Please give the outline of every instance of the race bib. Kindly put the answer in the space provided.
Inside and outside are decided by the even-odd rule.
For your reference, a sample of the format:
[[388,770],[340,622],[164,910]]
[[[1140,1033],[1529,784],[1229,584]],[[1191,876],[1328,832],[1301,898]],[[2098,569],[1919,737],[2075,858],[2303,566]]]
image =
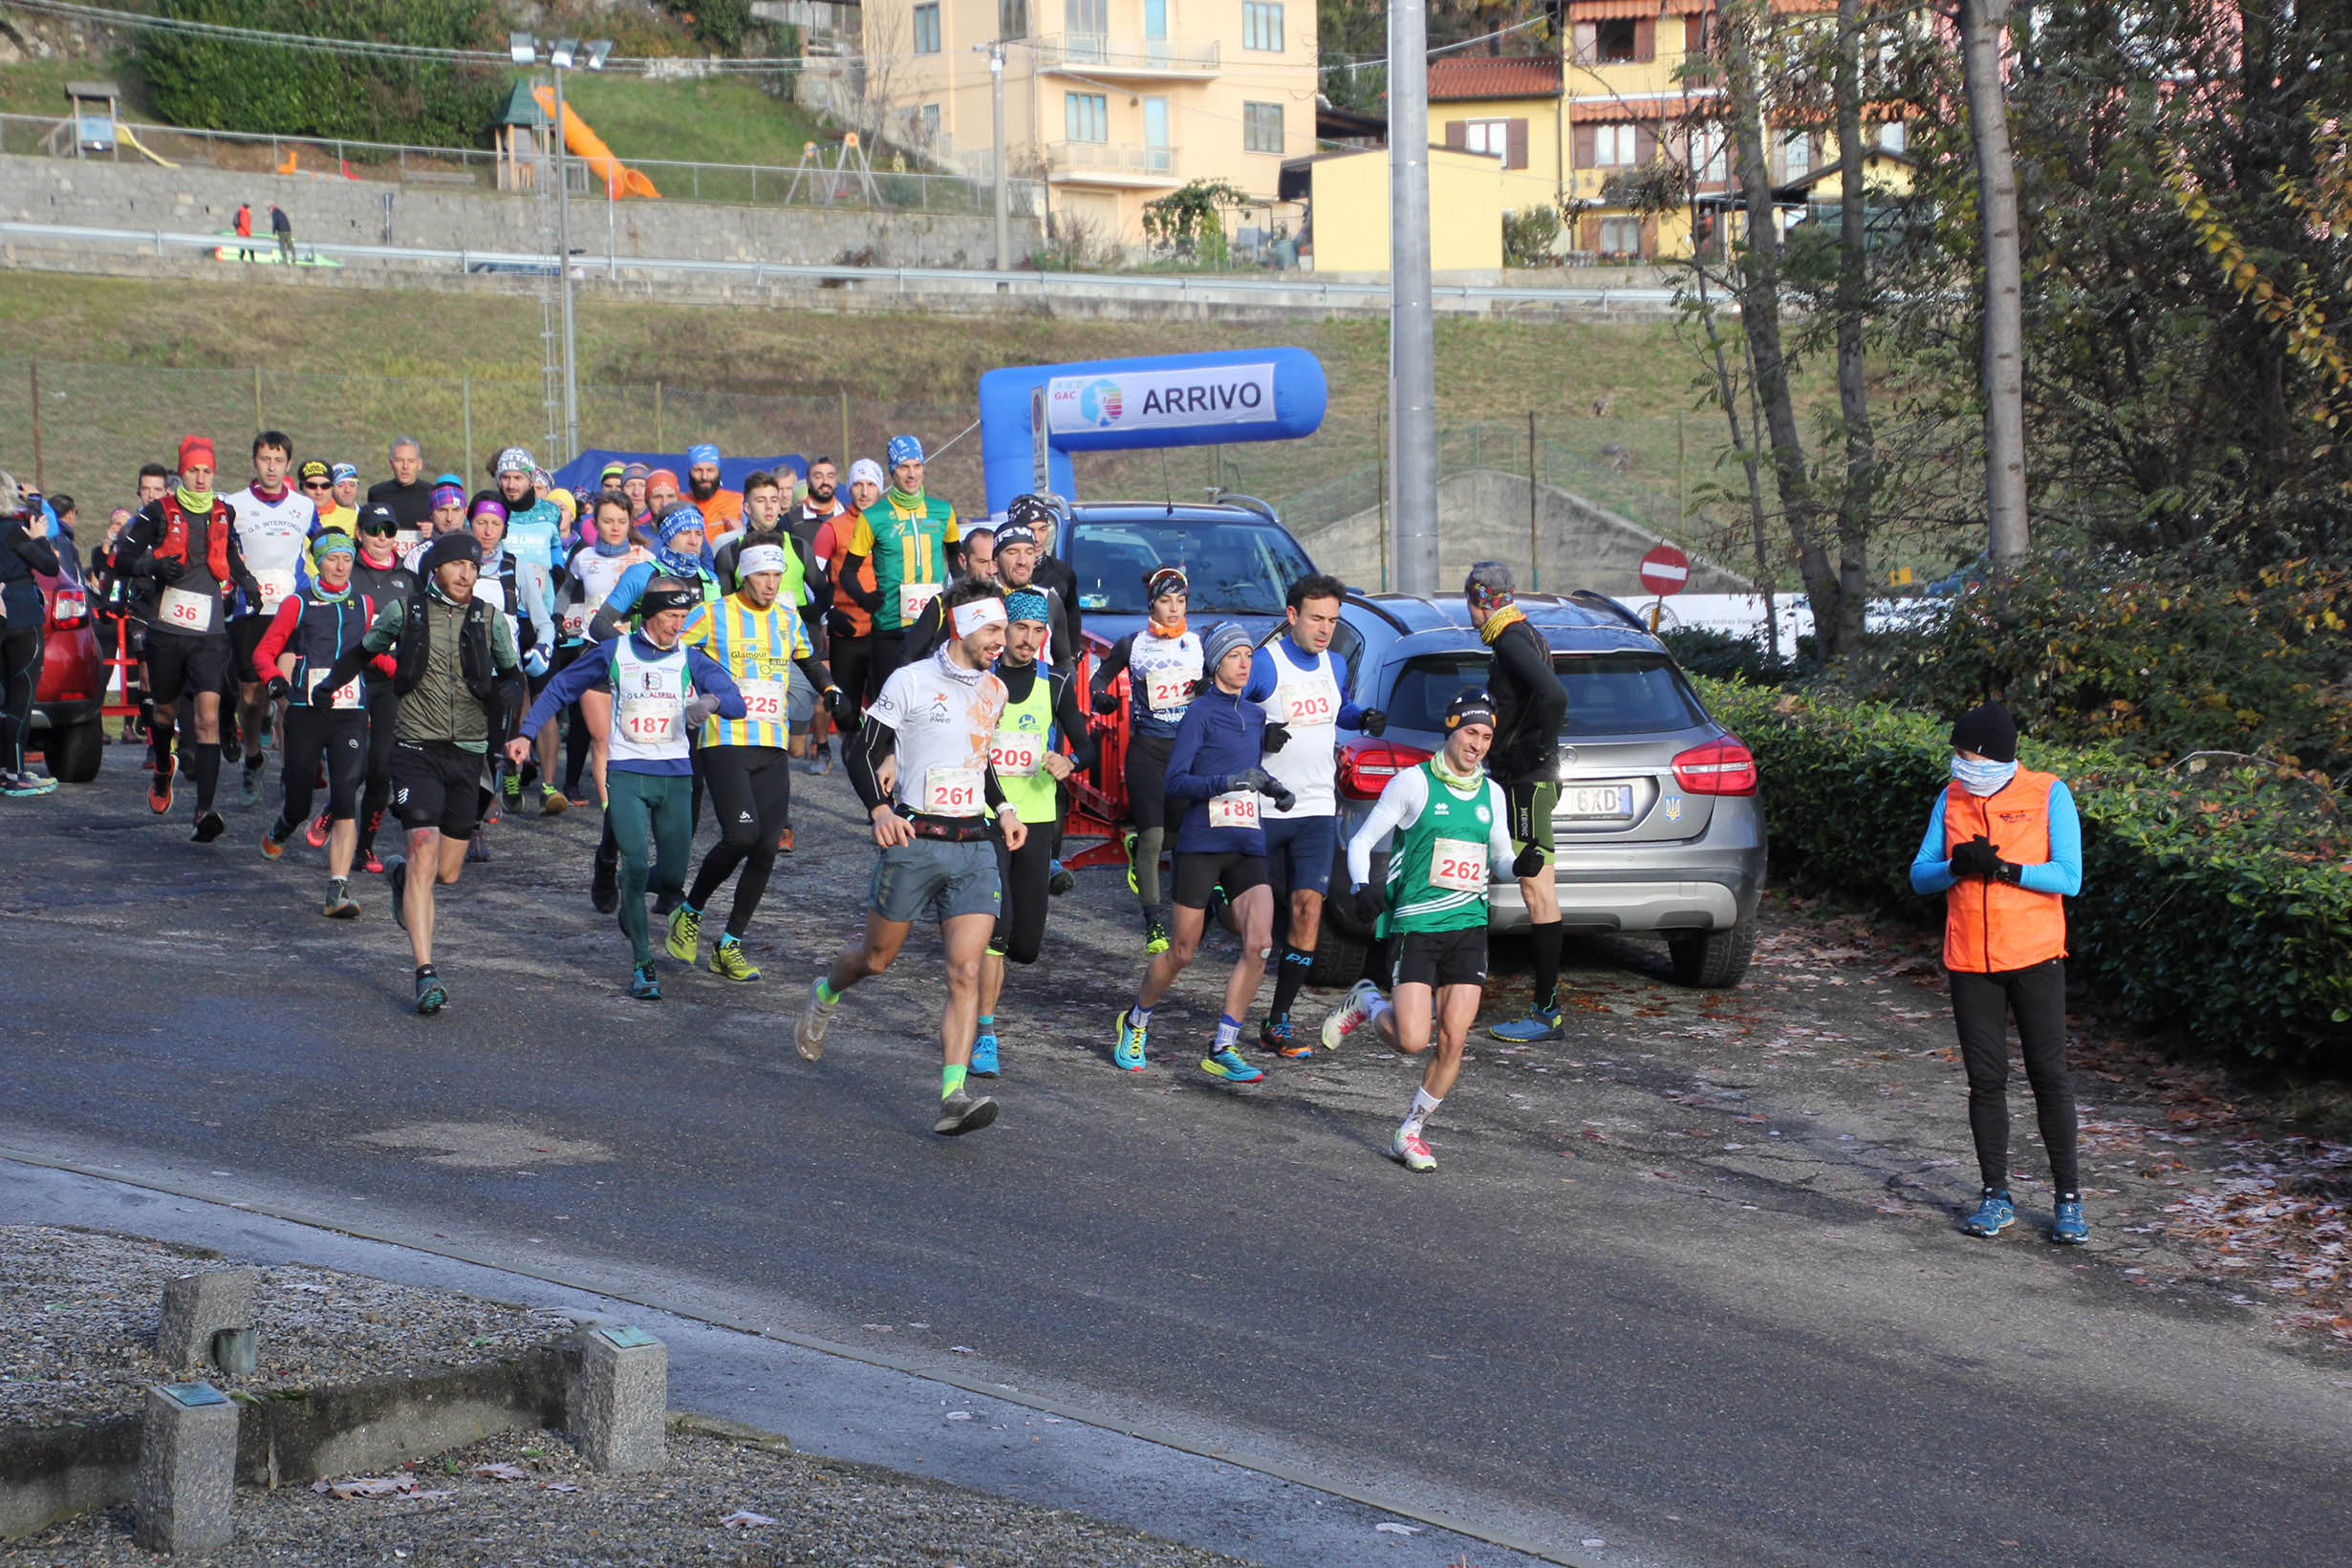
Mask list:
[[912,629],[918,619],[924,607],[931,598],[941,592],[943,585],[929,583],[901,583],[898,589],[898,608],[901,628]]
[[1451,891],[1481,891],[1489,885],[1489,869],[1486,845],[1477,842],[1439,838],[1432,844],[1429,876],[1431,886]]
[[999,730],[992,737],[989,755],[991,764],[1000,777],[1028,778],[1036,776],[1042,767],[1045,755],[1044,737],[1032,732]]
[[495,576],[485,576],[477,580],[475,593],[496,609],[502,612],[508,610],[503,579]]
[[218,601],[216,595],[167,586],[162,593],[159,604],[159,617],[162,624],[177,630],[194,633],[209,632],[213,626]]
[[1335,722],[1338,704],[1334,693],[1328,685],[1318,685],[1290,688],[1285,694],[1285,723],[1292,726],[1313,726],[1327,725]]
[[745,679],[738,683],[745,704],[745,721],[752,723],[784,723],[788,713],[786,681],[772,679]]
[[1214,797],[1208,804],[1209,826],[1214,828],[1254,828],[1260,826],[1260,797],[1255,790],[1230,792]]
[[422,541],[421,531],[414,529],[398,529],[393,536],[396,550],[404,556],[408,552],[416,548]]
[[585,639],[594,610],[586,604],[574,604],[564,609],[561,620],[562,633],[567,638]]
[[281,603],[294,591],[296,577],[291,569],[263,569],[253,573],[260,594],[262,613],[273,615]]
[[926,771],[920,810],[927,815],[974,816],[982,811],[983,774],[981,768],[935,766]]
[[310,673],[308,687],[308,702],[312,708],[356,709],[362,706],[359,677],[356,677],[334,689],[322,698],[321,692],[330,670],[317,670]]
[[1191,677],[1179,675],[1168,675],[1153,678],[1147,683],[1146,699],[1148,708],[1155,715],[1185,708],[1192,698],[1194,682]]
[[673,741],[678,737],[683,705],[676,697],[656,695],[626,697],[618,703],[616,718],[622,734],[637,744],[655,744]]

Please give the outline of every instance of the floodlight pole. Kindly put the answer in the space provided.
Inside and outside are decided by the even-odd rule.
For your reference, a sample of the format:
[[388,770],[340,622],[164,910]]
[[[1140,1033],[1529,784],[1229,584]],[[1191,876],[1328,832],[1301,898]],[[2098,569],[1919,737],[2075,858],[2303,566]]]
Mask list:
[[[1005,58],[1003,43],[1000,39],[989,45],[989,66],[992,89],[995,268],[1001,273],[1009,268],[1009,225],[1003,88]],[[1001,280],[997,287],[1000,292],[1008,290],[1008,285]]]
[[1388,17],[1390,126],[1392,322],[1391,329],[1391,515],[1396,535],[1397,584],[1402,592],[1426,595],[1437,593],[1439,567],[1430,216],[1426,0],[1393,0]]
[[563,65],[551,58],[556,106],[556,123],[554,129],[554,167],[558,187],[559,254],[557,259],[561,290],[561,320],[564,371],[564,405],[566,439],[565,462],[569,462],[579,451],[578,410],[574,321],[573,287],[570,261],[566,119]]

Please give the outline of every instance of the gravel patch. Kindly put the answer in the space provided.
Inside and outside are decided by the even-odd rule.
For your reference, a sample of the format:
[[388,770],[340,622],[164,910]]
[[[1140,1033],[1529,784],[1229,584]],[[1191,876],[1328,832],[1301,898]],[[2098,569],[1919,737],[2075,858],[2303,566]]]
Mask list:
[[[508,1433],[372,1479],[415,1489],[386,1496],[341,1495],[306,1486],[238,1492],[233,1544],[205,1559],[223,1568],[352,1568],[358,1564],[513,1565],[517,1568],[666,1568],[673,1564],[830,1565],[833,1568],[1217,1568],[1242,1560],[1181,1546],[1076,1514],[1010,1502],[917,1477],[703,1436],[672,1433],[670,1466],[656,1474],[617,1477],[593,1473],[561,1433]],[[157,1558],[132,1545],[130,1512],[119,1509],[80,1517],[41,1536],[0,1548],[0,1564],[153,1564]],[[353,1478],[334,1477],[345,1492],[361,1492]]]
[[[143,1238],[54,1227],[0,1225],[0,1422],[41,1427],[92,1417],[136,1413],[145,1386],[182,1375],[156,1358],[154,1345],[165,1282],[180,1275],[222,1263],[219,1255]],[[205,1373],[218,1386],[259,1394],[451,1367],[548,1342],[572,1332],[565,1315],[301,1265],[260,1268],[253,1300],[261,1363],[251,1377]]]

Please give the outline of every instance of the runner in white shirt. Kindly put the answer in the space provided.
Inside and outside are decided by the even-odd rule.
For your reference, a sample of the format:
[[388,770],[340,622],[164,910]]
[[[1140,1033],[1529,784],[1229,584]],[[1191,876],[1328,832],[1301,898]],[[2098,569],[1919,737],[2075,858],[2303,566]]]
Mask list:
[[1001,908],[1002,890],[989,811],[1008,851],[1019,852],[1029,831],[999,785],[989,752],[1008,697],[1004,682],[989,669],[1007,640],[1007,607],[995,586],[965,578],[944,591],[952,638],[928,658],[895,669],[866,714],[846,760],[849,775],[872,819],[877,855],[865,928],[813,984],[796,1035],[796,1049],[809,1062],[820,1060],[832,1010],[848,989],[889,969],[918,915],[938,919],[947,960],[941,1101],[934,1131],[951,1136],[986,1127],[998,1116],[996,1101],[968,1093],[966,1081],[977,1029],[982,959]]
[[280,604],[308,586],[307,548],[321,526],[315,503],[287,483],[291,462],[291,440],[281,431],[265,430],[256,437],[250,450],[255,478],[249,486],[225,498],[231,508],[240,551],[258,587],[258,596],[240,593],[229,627],[237,684],[239,742],[243,756],[241,804],[249,808],[260,802],[264,767],[275,706],[254,676],[253,655]]

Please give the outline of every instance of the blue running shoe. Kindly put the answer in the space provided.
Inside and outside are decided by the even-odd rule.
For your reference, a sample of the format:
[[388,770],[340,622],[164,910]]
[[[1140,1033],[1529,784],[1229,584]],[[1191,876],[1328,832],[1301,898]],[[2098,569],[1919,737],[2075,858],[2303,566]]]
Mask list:
[[652,1000],[661,999],[661,995],[654,968],[650,963],[635,967],[626,994],[634,999]]
[[2088,1243],[2089,1235],[2082,1204],[2079,1199],[2058,1201],[2049,1235],[2053,1242],[2064,1245],[2081,1245]]
[[1560,1041],[1564,1038],[1562,1011],[1555,1007],[1550,1009],[1534,1009],[1523,1019],[1491,1026],[1488,1031],[1490,1037],[1509,1042],[1522,1043]]
[[1263,1079],[1262,1071],[1247,1062],[1233,1049],[1229,1047],[1217,1051],[1200,1063],[1202,1069],[1212,1075],[1235,1084],[1252,1084]]
[[1313,1041],[1297,1039],[1290,1019],[1276,1020],[1268,1019],[1262,1023],[1259,1035],[1260,1047],[1287,1059],[1306,1059],[1315,1056],[1316,1048]]
[[968,1069],[969,1074],[974,1077],[993,1079],[999,1075],[998,1044],[997,1037],[992,1034],[977,1035],[971,1053]]
[[1996,1236],[2016,1220],[2014,1206],[2009,1192],[1987,1188],[1983,1192],[1979,1208],[1961,1224],[1966,1235],[1988,1238]]
[[1118,1017],[1112,1059],[1114,1065],[1129,1071],[1140,1071],[1147,1065],[1145,1051],[1148,1029],[1132,1025],[1130,1010],[1123,1009]]

